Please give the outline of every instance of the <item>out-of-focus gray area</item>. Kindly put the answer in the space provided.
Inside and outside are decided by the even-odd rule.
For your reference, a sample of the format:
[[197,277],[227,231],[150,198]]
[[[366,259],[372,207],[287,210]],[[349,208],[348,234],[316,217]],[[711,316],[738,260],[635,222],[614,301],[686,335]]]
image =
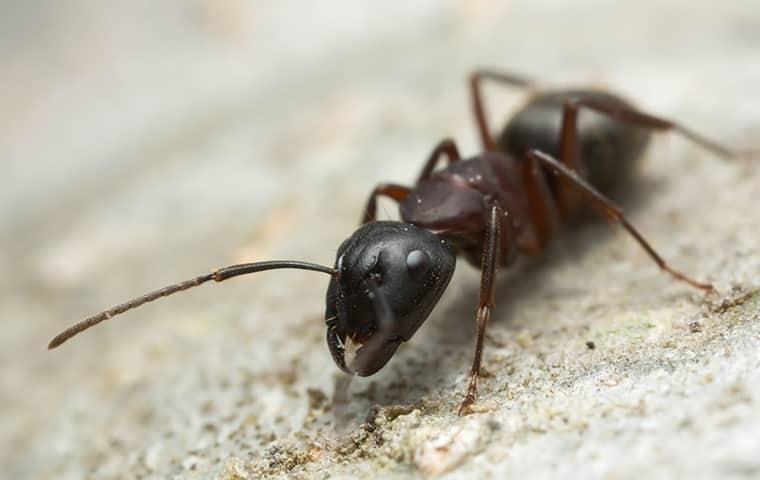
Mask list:
[[[466,155],[479,150],[464,81],[474,66],[486,66],[528,74],[553,85],[607,85],[641,105],[731,145],[760,147],[760,6],[756,0],[617,2],[598,0],[548,1],[298,2],[226,1],[106,2],[75,0],[67,2],[4,2],[0,16],[0,339],[0,471],[10,479],[151,478],[292,478],[415,477],[756,478],[760,475],[760,309],[759,282],[760,170],[753,162],[724,162],[672,135],[658,135],[623,201],[633,221],[674,266],[715,284],[721,294],[709,299],[662,274],[631,239],[599,222],[560,238],[542,260],[527,262],[499,283],[497,313],[488,330],[479,413],[456,417],[473,351],[478,273],[462,262],[449,290],[426,324],[379,375],[350,384],[344,405],[334,402],[338,375],[324,343],[323,304],[327,278],[304,271],[271,272],[199,288],[116,318],[50,353],[46,342],[68,324],[145,291],[231,263],[286,257],[331,264],[338,245],[354,229],[367,194],[378,181],[411,182],[436,141],[453,135]],[[490,113],[497,126],[525,98],[518,93],[489,87]],[[383,203],[384,216],[394,217],[394,205]]]

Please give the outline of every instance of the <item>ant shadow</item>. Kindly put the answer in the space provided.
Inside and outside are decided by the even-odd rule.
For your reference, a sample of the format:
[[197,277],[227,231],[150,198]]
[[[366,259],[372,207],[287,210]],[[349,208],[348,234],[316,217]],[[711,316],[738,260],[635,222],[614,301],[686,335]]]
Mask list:
[[[445,295],[426,323],[412,340],[401,348],[388,367],[369,379],[355,382],[349,395],[366,403],[361,409],[397,405],[417,406],[430,403],[430,399],[442,399],[444,404],[438,408],[455,410],[459,405],[450,405],[441,390],[456,389],[463,397],[474,347],[476,332],[474,314],[479,295],[479,270],[460,261],[452,283],[448,288],[456,297],[447,302]],[[501,325],[516,333],[526,325],[519,320],[521,307],[546,298],[545,285],[548,274],[559,265],[580,261],[593,245],[613,241],[614,228],[607,228],[601,216],[588,209],[577,220],[565,226],[555,240],[539,258],[518,258],[514,265],[500,270],[495,293],[497,304],[490,325]],[[669,179],[641,175],[636,172],[629,182],[621,182],[609,196],[625,209],[626,214],[634,214],[648,203],[656,200],[656,192],[663,189]],[[580,286],[572,292],[563,291],[559,294],[582,294],[586,291]],[[468,352],[462,362],[462,350]],[[489,343],[487,331],[486,351]]]

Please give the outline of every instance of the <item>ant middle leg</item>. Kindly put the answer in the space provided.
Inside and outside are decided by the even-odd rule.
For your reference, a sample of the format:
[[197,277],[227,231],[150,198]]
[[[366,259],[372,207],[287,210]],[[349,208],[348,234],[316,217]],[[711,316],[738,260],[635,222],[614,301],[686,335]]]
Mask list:
[[663,271],[667,272],[673,277],[707,293],[716,293],[712,284],[699,282],[669,266],[667,262],[661,257],[641,234],[627,219],[620,208],[608,198],[599,192],[587,182],[577,173],[550,155],[534,149],[527,152],[527,156],[530,161],[540,164],[548,171],[559,176],[573,188],[588,202],[597,209],[603,215],[611,221],[618,223],[631,235]]
[[377,215],[377,196],[385,196],[390,198],[398,203],[404,200],[408,195],[411,190],[410,188],[400,185],[388,183],[383,183],[376,186],[371,193],[368,199],[364,209],[360,223],[362,225],[375,220]]
[[518,88],[530,88],[535,87],[535,82],[527,78],[512,74],[499,72],[487,69],[478,69],[470,75],[469,82],[470,94],[474,113],[483,148],[486,151],[497,151],[498,147],[492,135],[487,119],[482,92],[482,82],[485,80],[490,80],[501,84]]

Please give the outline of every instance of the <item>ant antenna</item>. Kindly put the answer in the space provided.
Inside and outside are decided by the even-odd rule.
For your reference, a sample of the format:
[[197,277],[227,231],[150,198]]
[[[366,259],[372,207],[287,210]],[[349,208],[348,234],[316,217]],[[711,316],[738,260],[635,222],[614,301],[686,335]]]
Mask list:
[[312,263],[297,261],[265,261],[261,262],[250,263],[227,266],[216,270],[211,273],[203,275],[184,281],[170,285],[135,298],[92,316],[70,327],[52,339],[47,349],[54,349],[72,337],[104,321],[145,304],[166,296],[198,286],[211,280],[218,282],[237,276],[268,270],[290,268],[322,272],[335,277],[338,273],[336,269]]

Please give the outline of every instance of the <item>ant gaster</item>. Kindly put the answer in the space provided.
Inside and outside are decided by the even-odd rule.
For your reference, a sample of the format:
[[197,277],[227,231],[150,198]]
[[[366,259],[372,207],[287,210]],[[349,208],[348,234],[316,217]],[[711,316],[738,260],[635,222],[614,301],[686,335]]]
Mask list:
[[[372,191],[363,213],[361,226],[339,247],[334,268],[300,261],[269,261],[229,266],[152,292],[90,317],[61,333],[48,344],[52,349],[89,327],[151,301],[212,281],[220,282],[233,277],[272,269],[291,268],[327,273],[331,277],[326,296],[326,340],[335,363],[342,371],[363,376],[373,375],[389,361],[401,343],[409,340],[428,316],[449,283],[455,267],[455,255],[460,254],[481,270],[480,294],[475,312],[477,331],[475,353],[460,414],[469,412],[476,399],[485,330],[494,309],[494,278],[497,267],[508,266],[518,254],[539,255],[557,233],[559,225],[572,219],[585,203],[626,230],[664,272],[704,292],[715,292],[709,283],[701,283],[669,266],[605,194],[619,180],[623,180],[645,148],[652,131],[673,131],[721,157],[734,158],[745,154],[730,150],[671,121],[641,112],[619,97],[600,90],[584,89],[537,92],[509,122],[495,141],[487,124],[482,91],[483,80],[524,88],[534,88],[534,83],[518,76],[481,69],[470,76],[471,99],[484,153],[462,160],[455,142],[447,138],[434,148],[413,187],[382,183]],[[388,197],[399,204],[401,221],[375,221],[378,196]],[[578,117],[583,109],[597,114]],[[347,359],[351,345],[360,347]],[[442,158],[449,163],[443,168],[437,168]]]

